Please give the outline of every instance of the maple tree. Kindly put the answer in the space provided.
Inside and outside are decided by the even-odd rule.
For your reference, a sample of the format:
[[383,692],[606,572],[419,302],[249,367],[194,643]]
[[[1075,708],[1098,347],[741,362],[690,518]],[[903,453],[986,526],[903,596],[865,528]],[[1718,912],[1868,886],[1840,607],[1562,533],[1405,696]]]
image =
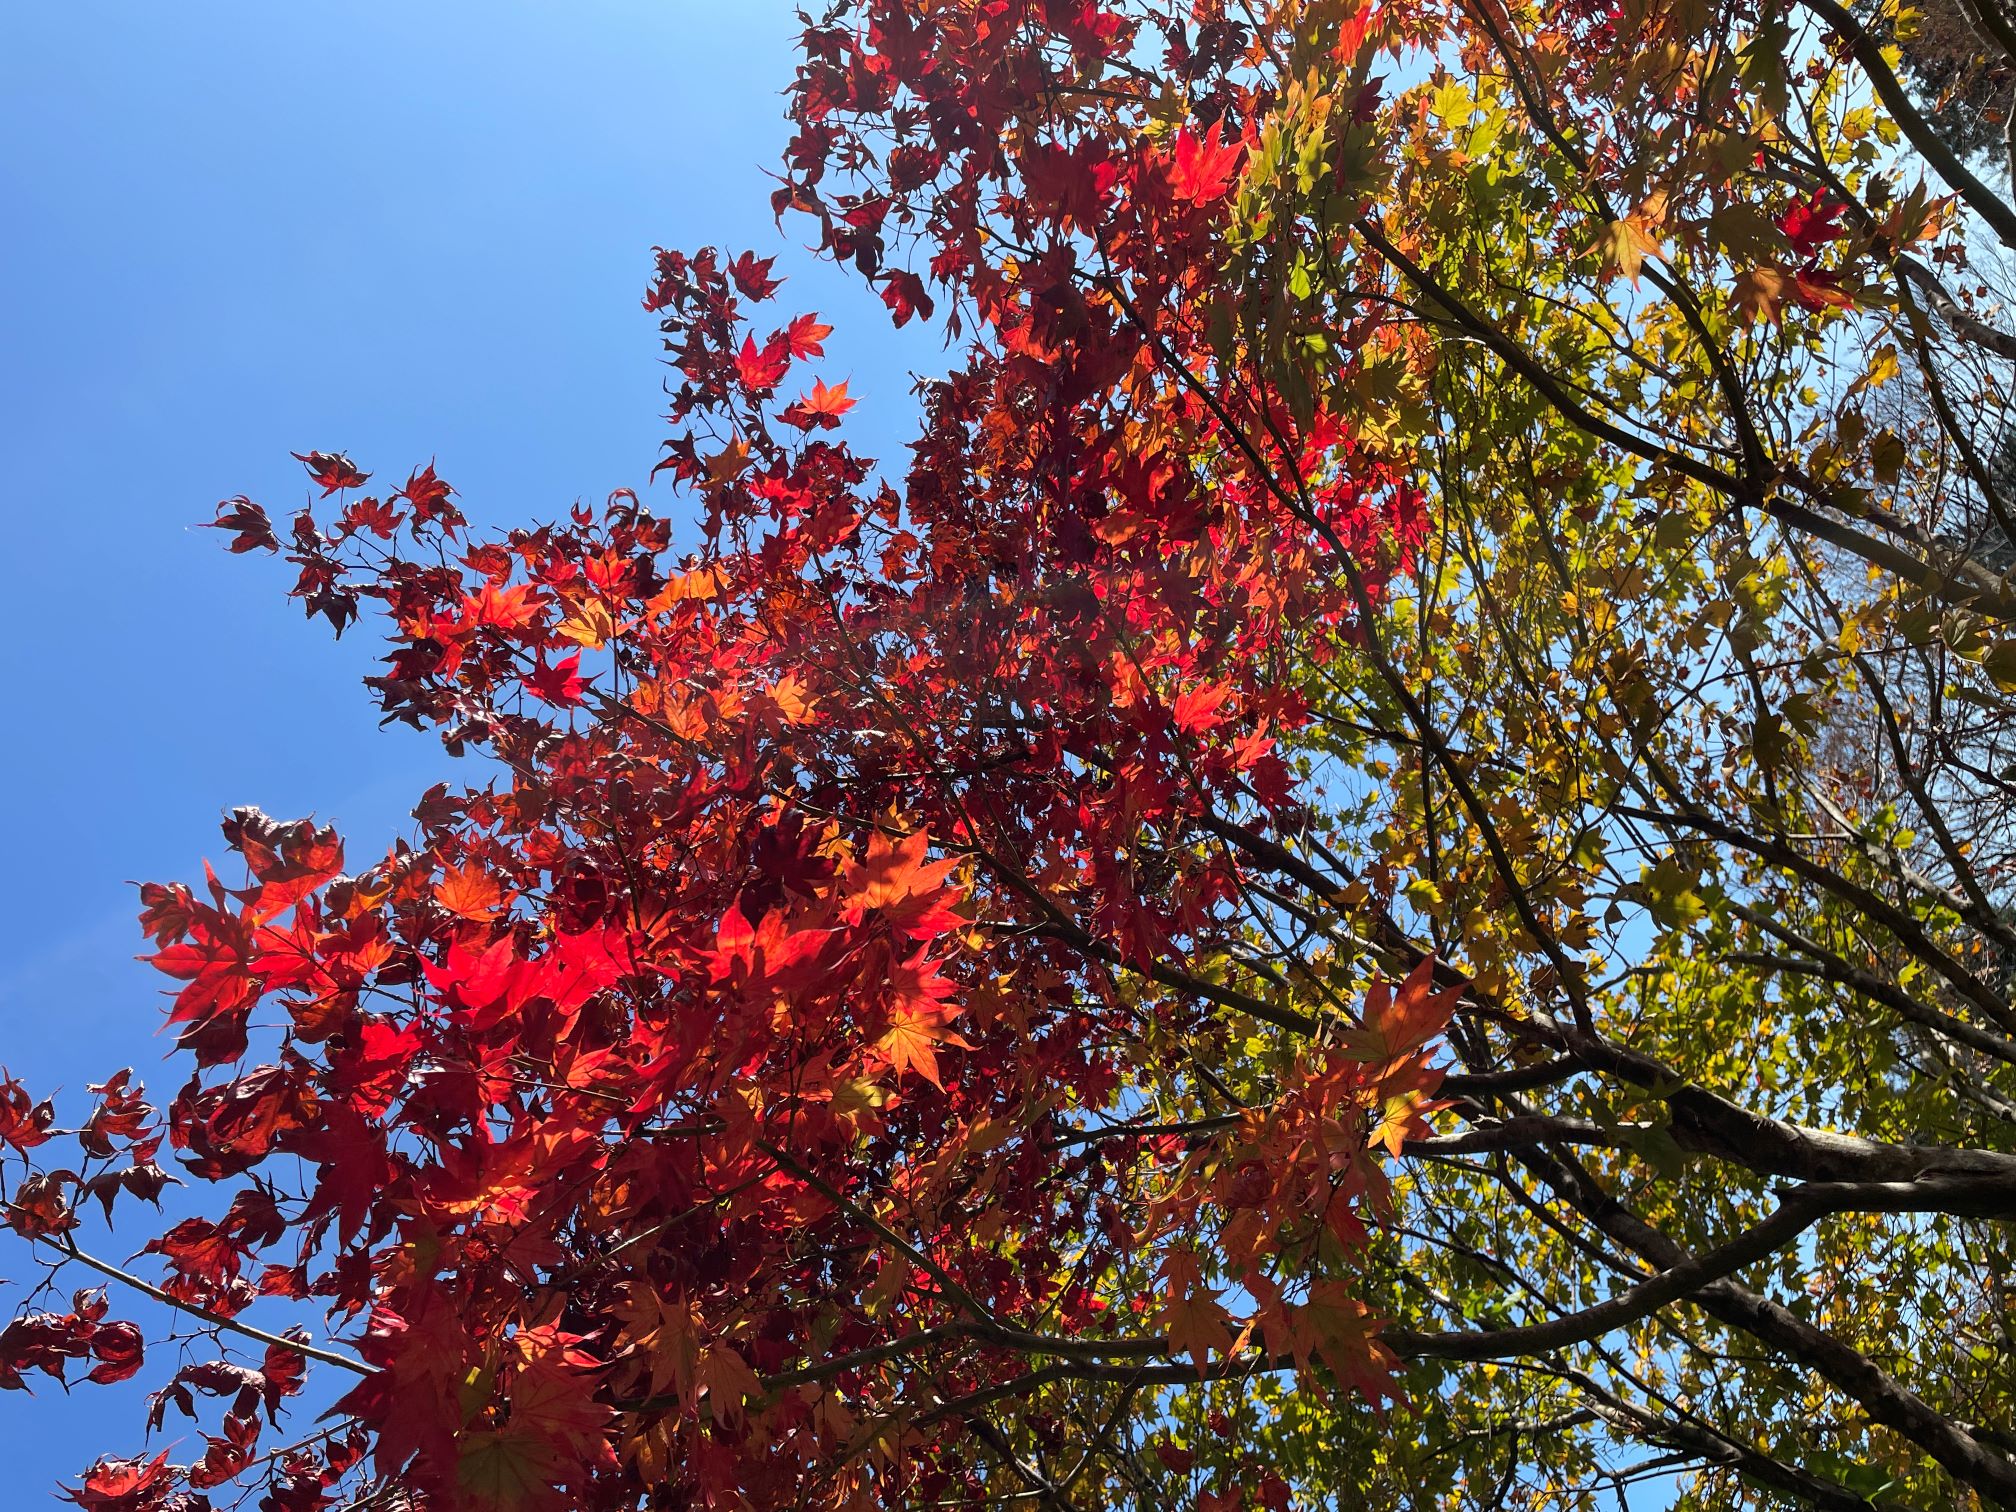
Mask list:
[[[1985,1506],[2016,1502],[2014,841],[2010,824],[2015,530],[1997,457],[2015,346],[1967,259],[2016,242],[2016,217],[1932,129],[1871,32],[1839,3],[867,0],[806,22],[779,207],[876,288],[897,324],[935,320],[959,349],[893,474],[853,452],[816,314],[770,315],[782,283],[759,257],[661,251],[649,290],[674,372],[662,484],[695,523],[680,531],[627,490],[549,524],[478,536],[430,464],[388,489],[341,453],[299,453],[322,497],[283,527],[243,498],[218,508],[232,551],[285,553],[308,614],[385,631],[380,709],[486,761],[479,781],[422,796],[413,835],[353,872],[333,831],[239,809],[223,829],[243,876],[142,888],[142,923],[191,1079],[158,1111],[128,1072],[107,1079],[75,1128],[14,1080],[0,1086],[8,1223],[46,1272],[0,1340],[0,1385],[147,1370],[136,1292],[180,1311],[218,1351],[162,1368],[150,1422],[200,1421],[201,1454],[125,1449],[84,1470],[71,1498],[104,1512],[551,1507],[1582,1505],[1657,1473],[1693,1506]],[[93,1211],[128,1224],[174,1179],[197,1204],[122,1265],[86,1244]],[[280,1423],[313,1375],[341,1382],[312,1432]]]

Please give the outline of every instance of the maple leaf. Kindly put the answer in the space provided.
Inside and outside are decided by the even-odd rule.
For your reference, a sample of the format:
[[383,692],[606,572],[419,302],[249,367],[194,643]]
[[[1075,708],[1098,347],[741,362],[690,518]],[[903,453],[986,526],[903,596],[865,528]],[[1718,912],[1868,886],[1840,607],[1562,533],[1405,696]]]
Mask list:
[[568,618],[555,627],[555,633],[587,649],[599,649],[617,635],[619,628],[607,604],[599,599],[589,599],[579,604]]
[[1793,273],[1792,289],[1794,297],[1803,308],[1816,313],[1829,308],[1851,309],[1855,300],[1841,285],[1841,276],[1809,264]]
[[695,1369],[699,1355],[699,1338],[693,1306],[683,1298],[670,1298],[660,1293],[647,1279],[637,1278],[625,1284],[625,1300],[617,1312],[622,1322],[623,1351],[643,1355],[648,1365],[651,1394],[659,1395],[671,1387],[682,1402],[695,1399]]
[[757,348],[753,335],[746,336],[742,348],[736,359],[737,372],[744,386],[754,394],[764,394],[774,389],[784,376],[791,359],[788,341],[781,336],[774,338],[762,348]]
[[450,535],[461,523],[460,512],[449,502],[455,491],[437,475],[432,461],[427,465],[413,471],[394,497],[405,500],[411,509],[414,529],[438,519],[444,520]]
[[151,1460],[137,1457],[129,1459],[104,1458],[86,1470],[79,1487],[63,1487],[61,1494],[81,1507],[99,1512],[146,1512],[150,1509],[164,1506],[167,1488],[173,1482],[164,1451]]
[[330,1072],[331,1090],[342,1090],[353,1109],[374,1117],[386,1113],[405,1084],[409,1069],[424,1044],[421,1034],[412,1026],[401,1027],[381,1018],[371,1018],[357,1027],[354,1045],[336,1058]]
[[706,459],[706,475],[709,481],[716,484],[727,484],[742,474],[748,462],[750,452],[747,443],[738,437],[732,439],[719,451]]
[[1178,729],[1191,736],[1201,736],[1225,721],[1224,708],[1234,695],[1234,688],[1226,682],[1186,688],[1172,704],[1172,719]]
[[1426,1113],[1447,1105],[1427,1102],[1418,1092],[1410,1090],[1382,1098],[1379,1107],[1379,1115],[1367,1133],[1367,1148],[1383,1148],[1390,1157],[1398,1158],[1408,1140],[1425,1137],[1433,1132]]
[[1374,1404],[1386,1395],[1395,1363],[1392,1353],[1378,1342],[1379,1321],[1342,1281],[1326,1280],[1312,1284],[1305,1304],[1294,1311],[1295,1352],[1306,1363],[1312,1354],[1321,1358],[1337,1378]]
[[648,603],[647,608],[654,614],[663,614],[679,603],[706,601],[720,596],[725,586],[725,574],[720,567],[709,565],[670,575],[662,589]]
[[820,322],[815,314],[807,313],[793,318],[785,332],[786,343],[791,356],[800,360],[820,357],[824,354],[823,342],[833,331],[833,326]]
[[744,1418],[744,1402],[762,1396],[761,1383],[740,1354],[726,1343],[717,1341],[708,1345],[700,1352],[695,1369],[696,1388],[707,1396],[714,1416],[719,1420],[732,1424]]
[[318,1164],[316,1185],[306,1212],[311,1219],[330,1212],[336,1214],[338,1235],[346,1242],[366,1221],[375,1205],[385,1197],[392,1169],[384,1131],[358,1107],[341,1102],[328,1107],[321,1128],[296,1136],[291,1147]]
[[1385,982],[1375,983],[1366,996],[1361,1026],[1343,1036],[1343,1045],[1353,1055],[1367,1061],[1391,1063],[1413,1055],[1443,1033],[1463,992],[1460,984],[1437,993],[1434,986],[1436,960],[1431,956],[1423,958],[1396,988]]
[[1732,289],[1731,298],[1736,309],[1747,321],[1754,322],[1761,320],[1777,323],[1782,320],[1784,306],[1791,293],[1791,276],[1782,269],[1760,267],[1746,270],[1739,274]]
[[1797,202],[1776,220],[1776,225],[1786,238],[1796,256],[1810,260],[1820,249],[1846,234],[1839,223],[1847,207],[1824,190],[1815,189],[1808,199]]
[[589,680],[579,676],[580,651],[576,651],[565,658],[549,665],[542,659],[533,671],[524,674],[522,681],[526,688],[547,703],[562,707],[571,707],[581,705]]
[[921,278],[906,270],[890,270],[883,278],[881,300],[892,312],[893,324],[900,328],[916,315],[929,319],[936,308]]
[[893,1075],[899,1079],[907,1071],[914,1071],[938,1090],[944,1090],[939,1071],[937,1050],[940,1045],[950,1044],[962,1048],[972,1048],[965,1040],[945,1026],[939,1012],[900,1010],[891,1016],[888,1028],[876,1043],[876,1048],[888,1057]]
[[512,1378],[509,1391],[510,1419],[513,1427],[536,1435],[562,1451],[577,1455],[590,1455],[612,1417],[613,1409],[593,1399],[597,1383],[594,1372],[567,1368],[553,1359],[538,1359],[521,1367]]
[[1635,286],[1638,282],[1644,260],[1648,257],[1665,257],[1664,249],[1648,227],[1635,217],[1609,222],[1599,232],[1594,245],[1606,269],[1624,274]]
[[472,860],[448,870],[434,889],[434,897],[441,906],[459,917],[481,922],[491,919],[503,905],[507,894],[504,887],[492,874]]
[[1096,522],[1092,528],[1098,538],[1110,545],[1121,545],[1138,535],[1149,522],[1141,515],[1124,508],[1111,511]]
[[558,1450],[546,1439],[510,1428],[481,1430],[463,1435],[457,1448],[456,1485],[479,1507],[509,1512],[550,1505],[555,1498],[554,1475],[561,1461]]
[[770,278],[769,273],[775,261],[775,257],[757,260],[752,252],[745,252],[729,264],[728,271],[737,289],[747,298],[758,302],[769,299],[781,285],[783,280]]
[[[100,1324],[106,1307],[101,1294],[77,1293],[72,1313],[61,1316],[44,1312],[17,1316],[0,1329],[0,1389],[27,1390],[22,1371],[36,1370],[64,1382],[66,1362],[87,1358],[97,1352],[101,1336],[112,1330],[130,1330],[130,1324]],[[109,1350],[115,1359],[123,1352],[125,1333],[115,1334]],[[91,1378],[100,1379],[95,1369]]]
[[535,620],[546,602],[535,585],[529,583],[501,586],[494,582],[486,582],[479,592],[465,598],[461,607],[461,621],[472,627],[489,627],[507,631],[522,628]]
[[794,672],[778,680],[768,691],[768,696],[774,703],[783,722],[792,725],[802,725],[815,719],[816,700],[809,692],[805,682]]
[[232,552],[241,554],[253,550],[278,551],[279,543],[266,512],[262,507],[242,495],[220,502],[217,507],[217,517],[206,527],[236,532],[229,548]]
[[848,383],[844,382],[829,388],[823,381],[816,380],[810,394],[795,401],[779,417],[784,422],[805,430],[817,428],[831,429],[838,425],[840,418],[858,402],[847,396]]
[[359,470],[344,453],[311,452],[291,454],[306,466],[314,482],[320,486],[324,497],[346,489],[361,487],[370,475]]
[[1229,1355],[1235,1346],[1229,1327],[1230,1316],[1217,1300],[1216,1292],[1204,1281],[1198,1256],[1187,1248],[1175,1248],[1165,1253],[1161,1267],[1166,1299],[1157,1319],[1175,1354],[1189,1354],[1200,1375],[1205,1372],[1210,1354]]
[[831,931],[821,928],[795,929],[780,909],[766,910],[759,925],[752,925],[737,902],[726,911],[717,927],[711,974],[714,981],[740,981],[776,989],[793,980],[805,965],[816,958],[827,942]]
[[1208,203],[1221,198],[1230,186],[1245,151],[1243,143],[1221,144],[1224,121],[1220,119],[1201,139],[1187,125],[1179,131],[1173,144],[1169,166],[1170,187],[1177,197],[1195,203]]
[[343,535],[366,531],[382,540],[389,540],[396,532],[403,518],[388,501],[372,496],[355,501],[344,508],[338,529]]
[[206,1290],[216,1290],[239,1274],[244,1252],[239,1243],[207,1220],[192,1217],[176,1225],[165,1234],[147,1242],[143,1252],[160,1254],[180,1275],[201,1283]]
[[1356,59],[1361,52],[1375,22],[1381,18],[1383,8],[1378,0],[1360,0],[1338,29],[1338,39],[1331,56],[1340,63],[1348,63]]
[[87,1379],[97,1384],[112,1384],[132,1378],[142,1369],[145,1355],[145,1339],[137,1325],[125,1320],[98,1325],[90,1336],[91,1353],[98,1362],[88,1373]]
[[897,904],[925,890],[938,887],[956,864],[956,857],[928,863],[929,836],[918,830],[895,841],[879,830],[870,837],[866,858],[850,867],[845,877],[850,904],[860,909],[882,908]]
[[47,1100],[35,1104],[21,1084],[0,1068],[0,1139],[22,1154],[48,1141],[55,1116],[54,1105]]

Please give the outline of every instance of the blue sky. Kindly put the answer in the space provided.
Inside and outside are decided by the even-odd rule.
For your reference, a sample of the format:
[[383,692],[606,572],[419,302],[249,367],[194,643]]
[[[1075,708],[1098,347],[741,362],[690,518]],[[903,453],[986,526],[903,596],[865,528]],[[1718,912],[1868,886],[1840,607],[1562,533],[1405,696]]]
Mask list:
[[[851,377],[870,451],[895,458],[914,413],[907,374],[944,365],[934,335],[891,331],[879,302],[803,252],[804,223],[774,227],[768,204],[795,28],[790,1],[605,0],[299,4],[66,0],[0,8],[0,454],[3,458],[0,670],[16,719],[0,754],[8,795],[0,889],[0,1061],[35,1086],[71,1089],[130,1063],[165,1097],[183,1069],[162,1065],[157,975],[137,963],[131,880],[197,877],[204,856],[222,858],[217,818],[236,803],[335,820],[359,857],[381,850],[423,788],[459,769],[419,734],[379,729],[359,682],[377,653],[368,623],[337,643],[286,599],[283,563],[226,555],[219,533],[194,528],[222,497],[245,492],[283,514],[310,492],[290,451],[347,449],[363,467],[398,477],[431,456],[479,523],[537,519],[646,480],[663,428],[657,324],[638,307],[655,245],[753,247],[792,276],[781,300],[834,320],[826,377]],[[11,1501],[31,1503],[100,1452],[140,1447],[137,1384],[0,1402]],[[18,1249],[5,1251],[0,1278],[31,1274]],[[136,1228],[106,1241],[121,1256],[143,1242]]]

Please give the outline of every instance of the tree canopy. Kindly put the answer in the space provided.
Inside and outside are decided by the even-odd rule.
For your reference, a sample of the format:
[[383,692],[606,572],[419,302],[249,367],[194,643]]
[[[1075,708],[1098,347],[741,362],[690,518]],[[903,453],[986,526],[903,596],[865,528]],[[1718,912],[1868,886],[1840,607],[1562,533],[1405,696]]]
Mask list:
[[[480,759],[468,786],[432,788],[386,853],[247,807],[227,818],[225,874],[141,888],[142,925],[190,1079],[158,1107],[121,1071],[72,1111],[0,1084],[5,1220],[39,1269],[0,1338],[0,1386],[154,1373],[152,1407],[69,1492],[99,1512],[358,1509],[1598,1507],[1656,1475],[1684,1507],[1981,1508],[2016,1505],[2016,447],[1999,289],[2016,214],[1899,75],[1914,17],[1819,0],[856,0],[805,22],[776,209],[951,349],[907,457],[876,463],[847,445],[848,389],[820,367],[828,326],[789,305],[758,255],[659,251],[645,303],[664,320],[671,424],[655,488],[494,536],[475,533],[431,464],[388,488],[341,453],[300,454],[325,502],[281,524],[246,498],[218,507],[231,550],[283,554],[307,614],[384,635],[379,710]],[[2016,66],[2016,25],[1994,0],[1958,0],[1987,71]],[[140,1440],[197,1421],[193,1456]]]

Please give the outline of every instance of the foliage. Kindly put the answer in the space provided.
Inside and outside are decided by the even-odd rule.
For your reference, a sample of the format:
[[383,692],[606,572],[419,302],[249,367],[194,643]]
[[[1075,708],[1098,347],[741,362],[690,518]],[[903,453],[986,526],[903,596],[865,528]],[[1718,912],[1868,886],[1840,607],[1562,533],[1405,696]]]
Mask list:
[[[1691,1506],[1982,1507],[2016,1501],[2014,865],[2006,386],[2015,341],[1968,278],[1968,253],[2016,246],[2016,216],[1943,145],[1856,17],[1837,3],[864,0],[806,24],[779,205],[878,289],[897,323],[935,319],[961,347],[895,483],[850,449],[817,315],[773,316],[769,262],[661,251],[650,290],[675,372],[663,472],[699,524],[690,542],[626,491],[555,523],[477,538],[431,465],[386,491],[344,455],[302,454],[326,501],[279,529],[248,499],[219,506],[232,550],[285,552],[303,605],[341,632],[367,610],[388,634],[381,709],[489,762],[478,782],[422,796],[414,835],[353,874],[332,831],[239,809],[224,827],[245,879],[144,887],[142,921],[193,1076],[159,1115],[122,1072],[74,1132],[21,1086],[0,1088],[11,1225],[56,1278],[83,1267],[193,1315],[223,1353],[173,1372],[153,1406],[219,1424],[196,1462],[108,1457],[71,1494],[107,1512],[188,1512],[241,1493],[271,1512],[337,1507],[1580,1506],[1657,1473]],[[88,1292],[0,1332],[0,1385],[88,1359],[99,1381],[142,1370],[140,1331]],[[163,1146],[203,1200],[123,1269],[84,1247],[88,1200],[123,1219],[163,1191]],[[307,1368],[350,1376],[325,1428],[267,1447]]]

